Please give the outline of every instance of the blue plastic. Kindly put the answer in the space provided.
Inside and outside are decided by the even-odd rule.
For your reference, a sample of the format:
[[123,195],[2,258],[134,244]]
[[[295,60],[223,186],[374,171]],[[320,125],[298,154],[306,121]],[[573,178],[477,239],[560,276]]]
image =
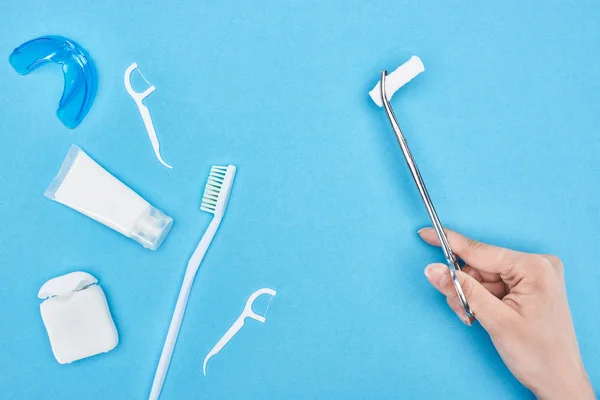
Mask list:
[[57,115],[64,125],[72,129],[76,127],[82,121],[89,111],[94,101],[97,89],[97,76],[95,68],[90,58],[85,50],[72,40],[61,36],[43,36],[27,42],[15,49],[9,58],[9,62],[19,74],[24,75],[28,73],[47,62],[54,62],[60,64],[64,74],[64,90],[58,106]]

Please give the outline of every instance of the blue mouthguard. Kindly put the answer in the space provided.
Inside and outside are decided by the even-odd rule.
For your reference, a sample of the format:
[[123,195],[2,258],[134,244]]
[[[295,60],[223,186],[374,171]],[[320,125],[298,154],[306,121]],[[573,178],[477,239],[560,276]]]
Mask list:
[[64,90],[58,106],[57,115],[64,125],[71,129],[76,127],[88,113],[93,103],[97,89],[97,76],[95,68],[85,50],[72,40],[61,36],[44,36],[29,41],[21,45],[13,51],[9,58],[9,62],[19,74],[24,75],[28,73],[47,62],[52,62],[61,64],[64,76]]

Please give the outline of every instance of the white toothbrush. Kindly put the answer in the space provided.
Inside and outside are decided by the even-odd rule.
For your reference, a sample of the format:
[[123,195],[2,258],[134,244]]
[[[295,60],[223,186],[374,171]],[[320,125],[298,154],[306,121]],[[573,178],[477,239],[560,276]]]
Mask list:
[[158,399],[166,376],[180,329],[193,281],[206,252],[220,224],[226,209],[236,171],[236,166],[231,165],[227,166],[212,166],[205,188],[201,206],[201,210],[214,214],[213,219],[191,257],[188,263],[183,282],[168,332],[155,375],[149,399],[154,400]]

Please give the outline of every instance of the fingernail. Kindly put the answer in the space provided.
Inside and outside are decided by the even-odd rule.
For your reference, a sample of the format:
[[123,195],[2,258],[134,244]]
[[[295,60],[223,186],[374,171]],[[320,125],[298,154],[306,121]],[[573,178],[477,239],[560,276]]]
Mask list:
[[416,232],[420,235],[426,230],[431,228],[429,227],[424,227],[420,229]]
[[439,264],[430,264],[426,266],[424,271],[426,278],[435,286],[439,286],[441,280],[444,276],[444,274],[446,267]]
[[467,326],[471,326],[472,324],[471,320],[464,314],[460,314],[459,317],[463,323],[467,325]]

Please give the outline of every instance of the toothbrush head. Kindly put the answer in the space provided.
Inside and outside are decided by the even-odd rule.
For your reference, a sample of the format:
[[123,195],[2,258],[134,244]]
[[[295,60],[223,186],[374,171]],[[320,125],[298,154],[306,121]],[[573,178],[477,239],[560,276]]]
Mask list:
[[226,166],[212,166],[205,188],[201,206],[201,210],[214,214],[217,217],[222,217],[226,209],[236,171],[236,167],[232,165]]

